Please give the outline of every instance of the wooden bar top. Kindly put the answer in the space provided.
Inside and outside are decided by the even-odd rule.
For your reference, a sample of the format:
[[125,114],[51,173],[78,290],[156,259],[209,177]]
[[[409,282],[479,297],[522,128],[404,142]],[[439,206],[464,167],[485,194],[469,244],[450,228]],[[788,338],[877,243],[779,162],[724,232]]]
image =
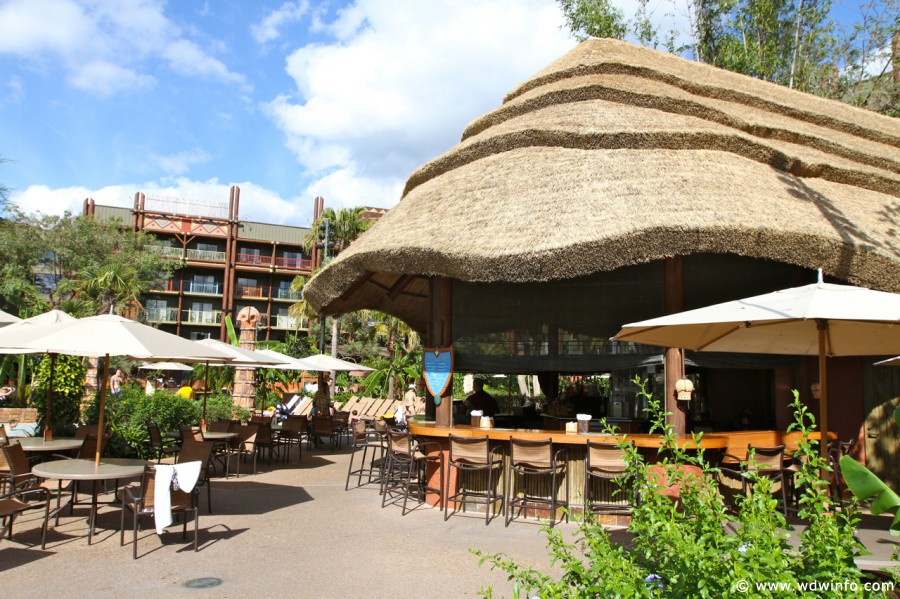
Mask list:
[[[550,438],[556,444],[585,445],[588,440],[599,442],[614,442],[619,438],[623,437],[634,442],[638,448],[658,449],[662,443],[658,434],[626,434],[613,437],[600,433],[574,434],[556,430],[499,428],[480,428],[467,425],[438,426],[433,422],[409,421],[408,427],[411,434],[422,437],[446,438],[452,435],[466,437],[486,437],[496,441],[508,441],[511,436],[520,439],[542,440]],[[700,444],[700,448],[717,450],[727,448],[728,438],[720,435],[712,434],[704,434]],[[679,447],[690,449],[697,449],[692,437],[676,437]]]

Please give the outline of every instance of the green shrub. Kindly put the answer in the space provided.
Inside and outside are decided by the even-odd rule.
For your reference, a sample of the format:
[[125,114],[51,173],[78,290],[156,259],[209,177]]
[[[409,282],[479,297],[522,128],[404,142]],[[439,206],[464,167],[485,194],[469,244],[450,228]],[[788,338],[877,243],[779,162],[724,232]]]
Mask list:
[[[191,400],[165,390],[158,390],[151,396],[146,396],[143,390],[130,385],[123,388],[122,394],[118,397],[107,394],[105,416],[105,429],[111,434],[107,455],[114,457],[137,457],[146,458],[149,454],[149,434],[146,427],[146,421],[151,420],[157,423],[161,431],[173,430],[183,426],[198,425],[200,420],[199,404]],[[85,408],[83,416],[86,423],[97,424],[99,415],[99,393],[92,400]]]
[[[58,355],[55,361],[53,378],[51,406],[51,429],[56,436],[72,436],[80,419],[81,402],[84,394],[86,370],[83,357]],[[50,369],[51,357],[48,355],[43,357],[37,369],[35,390],[32,394],[32,403],[38,413],[38,432],[42,433],[45,427],[47,387],[50,377]]]
[[[238,420],[245,422],[249,420],[250,414],[248,410],[240,406],[235,405],[233,399],[230,395],[218,393],[207,398],[206,417],[207,422],[214,422],[220,420]],[[198,408],[202,413],[202,399],[197,402]]]
[[[591,516],[585,517],[569,544],[558,530],[545,527],[550,555],[563,572],[559,578],[518,564],[504,555],[472,551],[484,562],[506,573],[513,586],[513,596],[566,597],[672,597],[805,596],[798,585],[814,582],[819,585],[829,583],[858,584],[858,592],[842,590],[842,596],[863,596],[864,577],[853,561],[864,550],[853,534],[860,518],[854,501],[836,511],[820,473],[830,470],[809,435],[814,427],[813,418],[794,395],[795,422],[788,428],[802,431],[799,453],[806,461],[796,480],[801,493],[799,516],[808,525],[800,535],[801,546],[798,552],[788,544],[787,524],[771,493],[772,481],[747,474],[752,493],[738,500],[732,512],[727,511],[716,481],[718,471],[699,456],[679,450],[658,401],[652,400],[639,379],[635,380],[649,401],[654,421],[652,432],[660,432],[662,442],[661,463],[668,483],[683,482],[679,503],[657,492],[660,486],[649,473],[649,466],[637,449],[623,441],[619,446],[627,452],[628,469],[638,484],[639,501],[635,505],[629,531],[635,534],[633,545],[626,549],[612,540],[608,531]],[[758,590],[753,584],[758,583],[785,583],[796,592]],[[686,480],[679,467],[685,465],[700,467],[704,475]],[[492,597],[492,589],[482,589],[482,596]]]

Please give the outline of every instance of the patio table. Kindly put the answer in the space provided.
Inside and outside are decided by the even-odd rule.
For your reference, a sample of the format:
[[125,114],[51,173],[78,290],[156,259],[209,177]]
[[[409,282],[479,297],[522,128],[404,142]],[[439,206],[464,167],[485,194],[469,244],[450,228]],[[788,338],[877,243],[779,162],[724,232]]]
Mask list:
[[216,446],[224,446],[225,464],[224,472],[225,474],[225,478],[228,478],[230,463],[230,456],[231,452],[229,451],[230,441],[238,437],[238,433],[234,432],[223,432],[225,431],[216,432],[206,431],[202,433],[205,441],[210,441]]
[[58,437],[50,440],[46,440],[42,437],[24,437],[16,439],[26,452],[46,452],[69,451],[81,448],[85,439],[65,437]]
[[118,458],[102,458],[98,465],[94,460],[72,459],[55,460],[36,465],[32,469],[32,474],[44,478],[58,480],[72,480],[74,485],[79,481],[92,481],[92,498],[89,519],[88,544],[91,545],[98,503],[97,498],[100,480],[115,480],[132,478],[142,475],[145,467],[149,462],[140,459]]

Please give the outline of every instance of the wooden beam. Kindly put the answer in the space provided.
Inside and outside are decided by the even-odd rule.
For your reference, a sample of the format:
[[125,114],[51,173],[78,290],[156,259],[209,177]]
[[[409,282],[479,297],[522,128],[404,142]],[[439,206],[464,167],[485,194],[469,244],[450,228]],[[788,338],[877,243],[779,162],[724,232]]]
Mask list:
[[390,289],[388,293],[389,299],[394,300],[405,290],[414,279],[414,275],[405,274],[399,277],[398,279]]
[[351,295],[371,280],[375,273],[373,272],[368,272],[358,279],[340,295],[338,299],[343,300],[350,295]]

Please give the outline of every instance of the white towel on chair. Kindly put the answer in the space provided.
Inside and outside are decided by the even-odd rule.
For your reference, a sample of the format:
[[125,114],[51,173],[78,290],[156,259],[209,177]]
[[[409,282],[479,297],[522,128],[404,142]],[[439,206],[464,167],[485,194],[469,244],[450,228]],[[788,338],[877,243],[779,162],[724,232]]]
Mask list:
[[157,464],[156,468],[154,502],[154,519],[157,534],[162,534],[164,528],[171,524],[173,520],[171,509],[171,492],[173,481],[177,481],[178,489],[190,493],[196,484],[199,477],[202,464],[200,460],[172,465]]

